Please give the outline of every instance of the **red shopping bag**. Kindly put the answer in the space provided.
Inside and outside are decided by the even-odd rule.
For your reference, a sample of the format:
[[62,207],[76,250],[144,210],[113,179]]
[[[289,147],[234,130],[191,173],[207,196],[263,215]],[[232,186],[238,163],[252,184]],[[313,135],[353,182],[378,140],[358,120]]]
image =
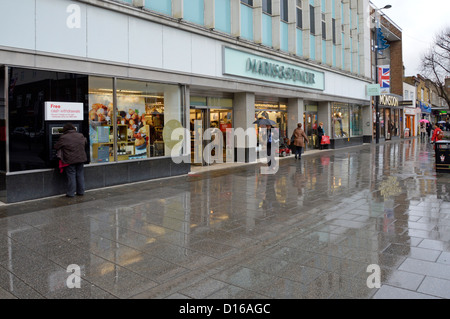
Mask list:
[[323,145],[330,144],[330,137],[326,135],[323,135],[321,140],[321,144]]

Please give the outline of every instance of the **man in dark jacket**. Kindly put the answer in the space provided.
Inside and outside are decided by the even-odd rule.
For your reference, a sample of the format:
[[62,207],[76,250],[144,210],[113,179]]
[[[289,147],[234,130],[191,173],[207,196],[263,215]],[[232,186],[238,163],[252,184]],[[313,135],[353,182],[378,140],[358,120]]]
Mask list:
[[76,195],[84,195],[85,188],[84,181],[84,164],[87,160],[85,148],[87,141],[83,134],[77,132],[75,128],[70,122],[64,125],[62,131],[63,135],[59,139],[55,145],[56,150],[61,150],[62,159],[61,159],[63,163],[70,164],[65,168],[67,179],[67,188],[66,197],[74,197],[76,191]]

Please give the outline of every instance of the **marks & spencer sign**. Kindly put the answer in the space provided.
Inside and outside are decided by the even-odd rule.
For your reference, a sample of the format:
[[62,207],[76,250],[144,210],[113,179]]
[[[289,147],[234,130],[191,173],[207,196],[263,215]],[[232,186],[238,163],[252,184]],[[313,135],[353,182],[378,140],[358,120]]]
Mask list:
[[83,121],[83,103],[63,102],[45,102],[45,121]]
[[309,69],[267,58],[255,55],[226,47],[224,47],[224,53],[223,74],[239,76],[260,80],[273,82],[281,84],[285,84],[320,90],[324,90],[324,73],[315,70]]

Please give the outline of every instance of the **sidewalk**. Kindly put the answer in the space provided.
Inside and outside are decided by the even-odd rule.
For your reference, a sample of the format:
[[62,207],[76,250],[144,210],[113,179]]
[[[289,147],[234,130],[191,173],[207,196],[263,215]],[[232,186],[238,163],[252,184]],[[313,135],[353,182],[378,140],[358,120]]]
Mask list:
[[[407,298],[449,298],[450,284],[450,175],[435,173],[432,146],[415,138],[333,150],[304,152],[301,162],[290,157],[280,159],[277,174],[260,174],[260,163],[199,168],[189,175],[88,191],[85,196],[71,199],[58,197],[0,206],[0,298],[31,298],[86,299],[103,298],[250,299]],[[68,267],[76,272],[67,272]]]

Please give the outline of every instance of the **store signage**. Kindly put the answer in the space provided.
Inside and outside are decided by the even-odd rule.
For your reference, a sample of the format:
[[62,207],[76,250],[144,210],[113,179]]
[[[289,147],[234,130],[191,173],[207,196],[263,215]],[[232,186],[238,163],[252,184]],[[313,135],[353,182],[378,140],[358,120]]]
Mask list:
[[382,105],[391,106],[395,107],[400,105],[399,104],[398,98],[394,97],[395,96],[381,95],[380,98],[380,104]]
[[63,102],[45,102],[45,121],[83,121],[83,103]]
[[381,93],[380,85],[378,84],[369,84],[366,86],[366,90],[367,96],[379,96]]
[[285,63],[272,59],[266,58],[226,47],[224,47],[224,52],[223,57],[224,61],[223,66],[223,74],[239,76],[260,80],[273,82],[281,84],[285,84],[320,90],[324,90],[324,72],[314,70],[287,63]]

